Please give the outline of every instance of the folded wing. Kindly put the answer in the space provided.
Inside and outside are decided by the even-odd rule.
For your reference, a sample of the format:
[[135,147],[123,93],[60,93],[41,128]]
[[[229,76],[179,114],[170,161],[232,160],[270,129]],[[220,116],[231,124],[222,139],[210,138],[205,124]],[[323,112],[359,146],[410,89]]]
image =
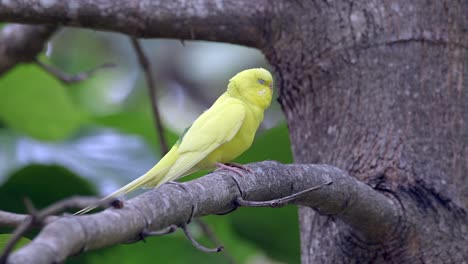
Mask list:
[[244,103],[236,99],[228,99],[218,106],[211,108],[200,116],[193,124],[183,137],[178,148],[179,156],[177,160],[161,181],[156,185],[158,186],[168,181],[174,180],[191,172],[195,166],[212,152],[220,146],[230,141],[237,134],[243,123],[246,115]]

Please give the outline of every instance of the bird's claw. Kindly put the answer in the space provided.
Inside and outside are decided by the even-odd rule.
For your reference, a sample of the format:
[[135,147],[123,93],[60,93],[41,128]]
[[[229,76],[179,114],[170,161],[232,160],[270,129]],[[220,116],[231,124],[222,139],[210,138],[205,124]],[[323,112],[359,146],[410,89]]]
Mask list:
[[253,170],[241,164],[233,163],[227,163],[225,164],[221,163],[217,163],[216,166],[218,168],[214,171],[218,171],[223,169],[234,172],[235,173],[242,177],[244,176],[244,172],[242,171],[246,171],[249,173],[253,173]]

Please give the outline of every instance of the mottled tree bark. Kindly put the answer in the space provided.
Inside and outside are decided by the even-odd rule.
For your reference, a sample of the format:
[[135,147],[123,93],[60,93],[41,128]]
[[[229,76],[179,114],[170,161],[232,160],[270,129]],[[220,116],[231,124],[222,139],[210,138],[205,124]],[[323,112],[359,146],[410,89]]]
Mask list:
[[304,263],[394,262],[399,263],[460,263],[468,258],[467,217],[464,209],[468,204],[468,81],[468,16],[468,1],[364,1],[293,1],[288,5],[278,6],[276,12],[285,14],[271,24],[271,45],[265,49],[267,57],[274,66],[279,77],[280,101],[288,121],[295,162],[302,163],[328,163],[347,171],[352,175],[382,192],[397,197],[404,207],[406,217],[397,240],[378,245],[357,239],[353,233],[329,217],[320,215],[306,207],[300,209],[302,257]]
[[[0,6],[0,19],[30,23],[61,23],[69,25],[117,31],[139,36],[204,39],[236,43],[260,48],[275,69],[280,101],[287,119],[296,163],[326,163],[342,169],[380,193],[398,200],[404,212],[401,222],[388,239],[376,243],[356,233],[357,228],[331,216],[320,214],[309,207],[300,208],[300,216],[303,263],[461,263],[468,258],[468,220],[465,210],[468,206],[468,84],[468,2],[459,0],[449,1],[396,0],[384,1],[361,0],[313,1],[174,1],[176,5],[160,8],[155,4],[139,8],[138,1],[120,1],[103,13],[93,1],[83,1],[83,8],[61,9],[65,2],[73,3],[77,1],[50,1],[47,8],[23,9],[30,1],[10,0],[23,8],[16,12],[11,8]],[[122,17],[126,9],[131,16]],[[127,9],[120,8],[126,3],[130,3]],[[88,8],[96,12],[86,12]]]
[[[328,165],[303,165],[299,164],[285,165],[269,161],[249,165],[253,173],[240,176],[232,172],[220,171],[184,184],[183,188],[174,184],[167,184],[147,192],[125,203],[122,209],[112,209],[96,214],[80,216],[53,217],[40,233],[33,241],[10,256],[7,263],[12,264],[34,263],[41,264],[62,262],[69,256],[91,250],[120,243],[140,241],[145,230],[160,230],[171,225],[184,226],[191,217],[199,217],[210,214],[223,214],[231,212],[239,206],[251,204],[251,201],[260,201],[271,200],[303,192],[300,196],[288,203],[312,207],[324,214],[331,215],[355,230],[360,230],[359,235],[378,243],[394,235],[393,231],[402,217],[401,209],[396,200],[374,191],[372,188],[353,178],[343,171]],[[19,220],[19,216],[10,214],[8,224]],[[305,191],[312,187],[318,187],[311,191]],[[371,205],[367,205],[369,200],[375,201]],[[0,217],[6,214],[0,211]]]
[[179,0],[173,1],[155,0],[151,1],[135,0],[106,0],[102,1],[88,0],[52,0],[48,1],[34,0],[9,0],[0,2],[0,20],[22,23],[63,25],[120,32],[141,38],[175,38],[192,40],[206,40],[233,43],[256,47],[262,45],[264,40],[259,22],[264,21],[269,14],[265,11],[269,5],[267,0],[245,1],[201,0]]

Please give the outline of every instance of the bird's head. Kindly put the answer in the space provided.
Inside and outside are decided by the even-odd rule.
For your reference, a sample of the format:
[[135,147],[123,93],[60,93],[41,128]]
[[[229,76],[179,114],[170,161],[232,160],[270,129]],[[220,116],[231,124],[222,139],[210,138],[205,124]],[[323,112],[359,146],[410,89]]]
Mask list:
[[240,99],[248,103],[253,104],[260,107],[264,109],[268,108],[271,102],[273,93],[273,78],[270,72],[262,68],[256,68],[245,70],[240,72],[230,79],[227,92],[232,96]]

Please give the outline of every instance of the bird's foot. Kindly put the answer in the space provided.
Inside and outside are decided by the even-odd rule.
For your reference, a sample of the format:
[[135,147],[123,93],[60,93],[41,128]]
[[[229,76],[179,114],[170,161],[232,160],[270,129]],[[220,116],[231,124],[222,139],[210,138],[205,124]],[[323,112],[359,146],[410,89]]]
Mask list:
[[253,173],[253,170],[241,164],[235,163],[225,163],[227,164],[220,163],[216,163],[216,166],[218,168],[214,171],[218,171],[224,169],[231,171],[237,174],[242,177],[243,175],[244,177],[244,171],[246,171],[249,173]]
[[251,168],[239,163],[235,163],[234,162],[230,163],[226,163],[225,165],[232,167],[241,169],[253,174],[254,172]]

